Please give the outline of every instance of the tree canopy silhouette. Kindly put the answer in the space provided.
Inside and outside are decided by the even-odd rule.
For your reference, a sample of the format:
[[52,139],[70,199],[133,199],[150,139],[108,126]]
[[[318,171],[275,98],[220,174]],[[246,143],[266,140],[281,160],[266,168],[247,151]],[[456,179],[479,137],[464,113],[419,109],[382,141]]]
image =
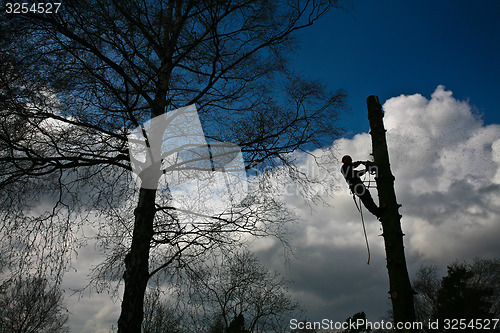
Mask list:
[[[423,266],[417,273],[413,286],[417,293],[415,300],[417,319],[422,322],[428,322],[432,320],[439,320],[441,330],[444,326],[444,320],[456,320],[458,324],[466,327],[460,327],[461,331],[479,332],[484,330],[495,331],[499,330],[498,324],[490,320],[498,317],[500,310],[499,304],[500,286],[500,262],[496,259],[483,259],[477,258],[469,263],[465,262],[461,263],[456,262],[448,266],[446,276],[439,279],[436,266]],[[429,327],[424,327],[424,331],[433,331]],[[476,326],[469,326],[471,324]]]
[[[292,71],[288,58],[296,46],[295,32],[311,25],[333,7],[341,7],[340,1],[192,0],[148,1],[64,1],[57,13],[2,14],[0,110],[0,144],[2,233],[8,236],[6,249],[11,249],[11,267],[26,267],[36,263],[42,271],[56,267],[58,278],[82,233],[91,227],[106,255],[105,261],[95,269],[94,279],[103,286],[122,277],[125,284],[121,314],[118,324],[119,332],[139,332],[143,316],[143,302],[146,285],[152,276],[173,267],[185,265],[199,253],[238,241],[242,231],[259,236],[279,233],[280,223],[288,219],[265,176],[280,168],[305,187],[311,182],[296,167],[293,152],[321,145],[340,135],[336,117],[344,102],[345,94],[342,90],[330,92],[319,82],[306,79]],[[261,174],[260,193],[249,194],[245,203],[216,215],[182,212],[171,206],[169,189],[136,188],[131,178],[127,136],[146,122],[171,110],[196,103],[207,141],[233,142],[241,148],[247,170]]]

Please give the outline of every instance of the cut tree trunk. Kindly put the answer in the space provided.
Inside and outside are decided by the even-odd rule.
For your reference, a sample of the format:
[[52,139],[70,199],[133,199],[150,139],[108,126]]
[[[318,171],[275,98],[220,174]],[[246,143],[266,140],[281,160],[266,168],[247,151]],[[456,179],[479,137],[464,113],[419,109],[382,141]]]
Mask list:
[[[382,108],[376,96],[371,96],[367,98],[368,116],[370,124],[374,162],[377,168],[377,176],[376,180],[380,206],[384,210],[380,220],[382,224],[390,286],[389,292],[393,309],[394,323],[413,323],[415,320],[414,303],[413,299],[414,293],[410,281],[405,258],[403,239],[403,234],[401,226],[401,216],[398,211],[400,206],[397,202],[394,187],[395,178],[391,173],[385,130],[383,122],[383,115]],[[410,329],[395,330],[401,332],[411,332]]]

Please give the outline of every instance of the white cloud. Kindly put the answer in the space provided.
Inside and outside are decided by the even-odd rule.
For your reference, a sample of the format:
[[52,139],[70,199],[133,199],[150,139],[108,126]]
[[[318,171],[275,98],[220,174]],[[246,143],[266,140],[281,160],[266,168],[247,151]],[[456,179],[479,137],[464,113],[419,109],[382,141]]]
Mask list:
[[384,120],[387,131],[391,160],[400,177],[404,178],[402,183],[410,187],[410,192],[421,193],[426,193],[438,191],[447,191],[450,185],[457,179],[486,182],[490,182],[498,165],[492,158],[492,143],[499,138],[500,125],[483,126],[482,121],[474,115],[468,103],[454,99],[450,91],[446,91],[443,86],[439,86],[429,100],[420,95],[401,96],[390,99],[384,104],[385,116]]
[[[497,234],[500,230],[500,218],[498,202],[498,194],[500,189],[497,177],[500,169],[500,161],[498,148],[500,137],[500,125],[486,125],[472,112],[472,108],[468,102],[455,100],[450,92],[440,85],[428,100],[419,95],[394,97],[384,104],[386,128],[393,172],[396,177],[396,191],[400,200],[404,205],[401,211],[408,231],[408,251],[430,259],[443,261],[466,257],[488,255],[491,251],[482,251],[488,241],[487,234]],[[499,248],[494,242],[489,244],[494,250]]]
[[[80,292],[75,292],[87,288],[90,269],[100,263],[103,259],[103,254],[92,245],[88,245],[78,250],[78,256],[74,259],[70,270],[66,273],[61,287],[65,291],[64,298],[64,302],[67,306],[70,313],[68,323],[72,332],[77,333],[81,332],[98,333],[109,333],[112,325],[116,327],[116,323],[120,313],[120,303],[112,300],[111,292],[107,292],[97,293],[93,288]],[[117,293],[121,296],[122,290]]]

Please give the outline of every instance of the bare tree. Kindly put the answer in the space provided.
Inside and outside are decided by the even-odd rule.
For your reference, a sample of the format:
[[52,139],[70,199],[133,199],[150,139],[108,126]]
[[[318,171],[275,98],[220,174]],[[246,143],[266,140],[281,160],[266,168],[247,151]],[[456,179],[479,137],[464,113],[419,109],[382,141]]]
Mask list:
[[413,288],[416,292],[415,299],[415,312],[417,320],[423,322],[427,321],[432,317],[437,305],[437,295],[440,285],[440,280],[437,271],[437,266],[421,266],[417,272],[413,284]]
[[[192,258],[205,251],[237,241],[243,231],[259,236],[279,233],[279,224],[288,218],[279,211],[283,206],[270,189],[271,182],[259,183],[263,190],[257,195],[250,195],[243,204],[218,214],[202,214],[179,210],[172,205],[169,191],[145,187],[135,188],[131,179],[127,135],[147,121],[179,107],[197,104],[206,138],[213,141],[234,143],[241,147],[247,171],[263,173],[263,179],[274,170],[284,170],[305,187],[310,181],[295,166],[293,152],[322,145],[340,135],[335,116],[344,103],[343,91],[328,92],[320,83],[304,79],[290,70],[287,56],[295,46],[295,32],[312,24],[332,7],[340,7],[339,1],[185,0],[155,2],[110,0],[106,1],[65,1],[56,13],[30,11],[15,16],[2,12],[1,29],[4,36],[0,63],[6,76],[1,82],[0,165],[4,171],[0,177],[2,189],[2,232],[7,236],[12,254],[37,252],[40,256],[38,263],[54,262],[63,269],[79,232],[93,226],[107,255],[105,262],[94,270],[96,279],[105,282],[121,280],[122,272],[125,286],[118,332],[139,332],[143,316],[143,300],[147,284],[151,277],[170,268],[188,264]],[[161,175],[161,163],[153,165],[153,174]],[[27,255],[20,255],[19,263],[31,265]],[[28,8],[37,3],[28,1]]]
[[211,330],[221,332],[288,332],[289,319],[301,315],[302,311],[298,302],[294,300],[288,291],[289,282],[278,274],[261,265],[255,255],[247,250],[241,252],[231,253],[213,256],[187,268],[185,275],[180,277],[182,280],[175,284],[180,302],[179,308],[191,317],[190,332],[206,332]]
[[37,277],[32,277],[11,281],[7,281],[2,284],[2,289],[0,292],[0,328],[1,332],[10,333],[33,333],[52,332],[56,333],[69,332],[68,328],[65,325],[68,317],[67,310],[64,306],[62,292],[55,286],[50,286],[46,279]]
[[188,332],[182,326],[183,315],[169,304],[162,300],[160,290],[157,288],[152,288],[145,294],[144,309],[144,319],[142,325],[142,333],[179,333]]

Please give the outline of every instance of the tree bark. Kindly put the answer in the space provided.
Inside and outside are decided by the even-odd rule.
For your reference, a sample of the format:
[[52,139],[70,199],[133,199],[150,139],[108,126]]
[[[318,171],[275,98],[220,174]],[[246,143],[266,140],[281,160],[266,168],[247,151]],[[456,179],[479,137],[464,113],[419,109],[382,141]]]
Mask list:
[[[407,269],[404,250],[403,237],[404,235],[401,228],[401,216],[398,211],[400,206],[397,202],[394,187],[394,182],[395,178],[391,172],[384,125],[382,108],[376,96],[371,96],[367,98],[368,116],[370,124],[374,162],[377,168],[377,175],[376,180],[380,206],[384,210],[381,219],[387,262],[387,267],[389,276],[390,288],[389,292],[393,308],[394,323],[411,323],[415,321],[415,316],[413,298],[414,294],[411,285]],[[410,329],[396,330],[399,332],[411,332]]]
[[149,277],[149,255],[151,240],[153,236],[153,222],[155,214],[155,202],[156,190],[140,188],[138,205],[134,212],[135,220],[131,248],[125,259],[125,272],[123,276],[125,284],[125,288],[122,303],[122,309],[120,317],[118,321],[118,333],[140,333],[143,316],[143,307],[145,291]]

